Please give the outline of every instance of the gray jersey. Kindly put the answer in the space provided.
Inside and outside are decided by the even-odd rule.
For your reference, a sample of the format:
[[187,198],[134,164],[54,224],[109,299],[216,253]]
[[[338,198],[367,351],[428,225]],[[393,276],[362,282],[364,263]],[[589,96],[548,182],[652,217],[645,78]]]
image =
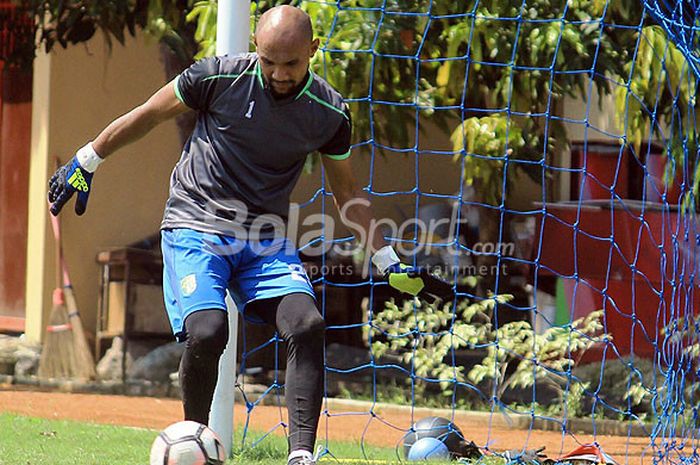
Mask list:
[[187,228],[216,234],[237,235],[243,230],[260,227],[269,234],[272,223],[283,224],[287,218],[291,193],[301,173],[307,154],[316,151],[337,159],[349,157],[351,124],[349,114],[340,94],[321,78],[312,73],[294,94],[282,100],[275,99],[265,85],[256,54],[205,58],[199,61],[179,75],[175,83],[176,94],[181,101],[198,112],[196,125],[171,176],[169,196],[161,228]]

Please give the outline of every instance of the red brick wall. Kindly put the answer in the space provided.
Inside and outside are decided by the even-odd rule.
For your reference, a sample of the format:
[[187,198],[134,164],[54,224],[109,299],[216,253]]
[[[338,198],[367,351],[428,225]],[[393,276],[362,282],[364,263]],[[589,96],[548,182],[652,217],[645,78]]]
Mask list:
[[[22,331],[24,326],[25,304],[25,286],[27,235],[28,189],[31,128],[32,71],[22,70],[14,66],[5,65],[0,60],[0,330]],[[11,56],[16,42],[13,33],[17,30],[12,21],[3,21],[0,25],[0,48],[3,56]],[[14,17],[12,8],[0,1],[0,12],[5,19]]]

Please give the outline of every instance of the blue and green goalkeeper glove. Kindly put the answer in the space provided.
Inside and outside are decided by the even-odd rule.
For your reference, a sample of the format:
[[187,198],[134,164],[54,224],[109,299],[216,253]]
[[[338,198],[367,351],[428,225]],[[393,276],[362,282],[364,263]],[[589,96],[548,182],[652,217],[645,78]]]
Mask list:
[[427,269],[420,267],[415,267],[400,263],[400,260],[391,246],[386,246],[376,252],[372,259],[379,272],[385,276],[392,287],[404,293],[419,297],[431,302],[434,302],[437,298],[445,300],[453,296],[453,287],[449,283],[430,273]]
[[91,143],[89,143],[78,151],[74,157],[66,164],[58,169],[50,179],[49,184],[48,199],[51,204],[50,211],[56,217],[63,207],[74,194],[77,193],[77,197],[75,205],[75,210],[76,214],[81,215],[85,212],[90,191],[93,174],[99,164],[103,161],[94,150]]

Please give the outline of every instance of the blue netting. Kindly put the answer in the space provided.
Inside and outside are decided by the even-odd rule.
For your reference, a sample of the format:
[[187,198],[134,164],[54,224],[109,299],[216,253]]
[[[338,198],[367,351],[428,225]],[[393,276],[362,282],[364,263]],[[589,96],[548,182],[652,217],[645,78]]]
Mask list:
[[700,53],[699,44],[700,24],[698,20],[700,13],[700,4],[697,0],[679,1],[672,1],[644,0],[644,6],[657,23],[661,25],[676,45],[685,56],[696,75],[700,77]]
[[[402,442],[414,423],[431,411],[451,420],[486,453],[515,449],[521,451],[545,446],[553,459],[584,443],[595,443],[623,463],[696,463],[698,407],[697,376],[698,341],[696,260],[700,234],[696,226],[698,42],[697,1],[585,1],[551,2],[351,0],[339,2],[305,1],[299,4],[311,14],[322,48],[312,66],[345,95],[356,125],[353,157],[356,172],[379,217],[395,221],[448,219],[449,226],[426,237],[419,221],[401,230],[385,229],[386,239],[408,251],[423,246],[421,253],[406,253],[405,261],[433,267],[455,284],[456,303],[436,306],[400,299],[379,276],[358,272],[362,257],[349,258],[332,251],[353,245],[353,237],[343,229],[323,224],[318,234],[302,240],[301,251],[316,271],[311,275],[327,325],[326,398],[350,397],[367,401],[356,405],[327,400],[318,435],[326,453],[342,459],[330,440],[342,437],[359,441],[355,457],[382,458],[371,446],[392,444],[403,459]],[[284,358],[279,339],[248,325],[241,371],[253,376],[252,367],[263,367],[264,393],[245,397],[248,414],[243,442],[249,444],[248,429],[266,433],[254,445],[285,425],[283,409],[275,426],[255,422],[257,408],[263,403],[281,404],[284,379],[278,369]],[[316,167],[299,182],[300,218],[316,213],[331,214],[335,208],[322,165]],[[327,247],[325,255],[310,253],[317,247]],[[404,404],[404,409],[389,408],[382,403]],[[356,272],[338,273],[339,264]]]

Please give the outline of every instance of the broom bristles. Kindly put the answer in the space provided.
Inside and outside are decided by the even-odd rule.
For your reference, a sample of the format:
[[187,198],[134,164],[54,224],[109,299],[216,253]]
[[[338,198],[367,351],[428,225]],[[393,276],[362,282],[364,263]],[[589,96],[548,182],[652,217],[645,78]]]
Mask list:
[[53,304],[49,319],[49,323],[46,328],[44,343],[40,359],[38,374],[40,378],[48,379],[55,378],[69,378],[72,371],[71,362],[69,355],[70,347],[72,345],[72,335],[70,331],[70,325],[66,308],[64,304],[62,292],[60,289],[55,289],[53,296]]
[[64,294],[69,308],[68,318],[72,328],[73,339],[76,363],[77,363],[76,369],[77,377],[84,379],[94,379],[96,375],[94,358],[88,345],[81,319],[77,307],[74,294],[71,286],[67,285],[64,288]]
[[81,358],[75,346],[75,326],[72,322],[64,302],[64,294],[62,289],[55,289],[52,309],[46,329],[45,340],[39,363],[38,376],[43,379],[79,379],[86,380],[91,378],[86,374],[85,366],[94,369],[92,363],[86,364]]

